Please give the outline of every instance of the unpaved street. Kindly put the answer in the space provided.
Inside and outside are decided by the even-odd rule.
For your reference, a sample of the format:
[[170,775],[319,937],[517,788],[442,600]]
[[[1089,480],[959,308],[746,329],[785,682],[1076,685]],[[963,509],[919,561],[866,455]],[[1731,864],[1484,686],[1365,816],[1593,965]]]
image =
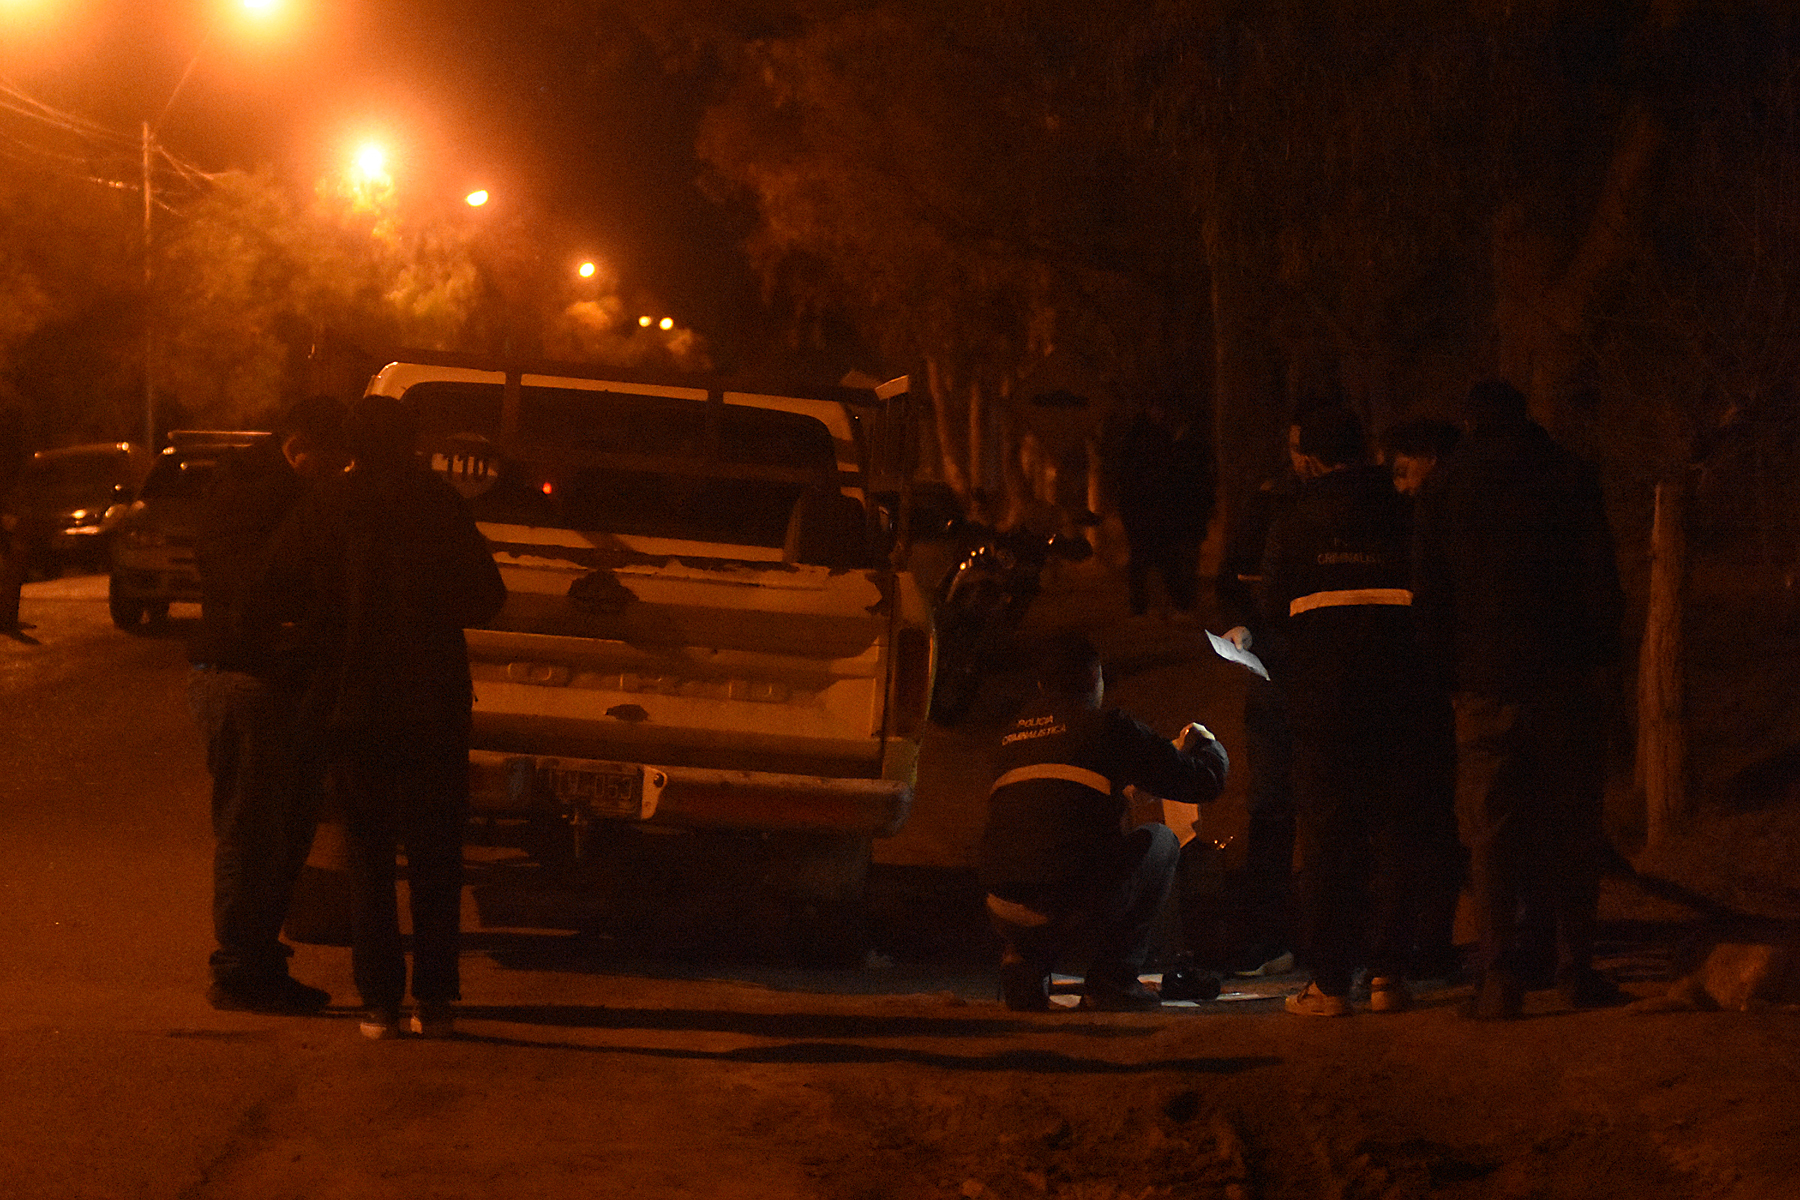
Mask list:
[[[890,961],[839,972],[783,967],[748,955],[631,961],[576,920],[536,927],[496,889],[515,861],[504,847],[472,846],[463,1031],[453,1042],[364,1043],[347,1007],[307,1021],[213,1012],[203,1000],[208,894],[205,767],[181,697],[184,667],[177,640],[129,638],[106,625],[103,581],[74,579],[27,590],[28,641],[0,640],[0,1073],[0,1196],[283,1200],[288,1197],[995,1197],[1786,1197],[1800,1168],[1800,1016],[1791,1011],[1659,1015],[1557,1012],[1551,995],[1533,996],[1528,1020],[1496,1027],[1460,1021],[1448,990],[1411,1014],[1323,1022],[1284,1016],[1269,999],[1136,1015],[1011,1015],[998,1006],[960,868],[981,787],[979,754],[950,738],[924,773],[916,828],[881,852],[876,933]],[[1229,740],[1229,678],[1122,623],[1107,634],[1117,697],[1162,724],[1197,704]],[[1640,996],[1660,991],[1661,943],[1614,919],[1612,960]],[[345,950],[300,946],[294,974],[352,1000]]]

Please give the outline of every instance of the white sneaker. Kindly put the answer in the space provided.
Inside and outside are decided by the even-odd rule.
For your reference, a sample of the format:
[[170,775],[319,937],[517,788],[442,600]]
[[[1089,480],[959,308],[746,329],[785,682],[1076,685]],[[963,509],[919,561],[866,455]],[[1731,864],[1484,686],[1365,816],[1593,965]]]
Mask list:
[[401,1032],[401,1018],[398,1008],[378,1007],[370,1007],[365,1013],[360,1022],[360,1032],[363,1037],[370,1040],[389,1040],[399,1037]]
[[1369,1010],[1375,1013],[1390,1013],[1403,1012],[1412,1007],[1413,997],[1410,989],[1403,979],[1397,976],[1383,977],[1378,976],[1370,978],[1369,985],[1370,989]]
[[1301,992],[1288,996],[1285,1002],[1286,1011],[1298,1015],[1329,1017],[1351,1016],[1352,1008],[1347,997],[1327,995],[1320,990],[1315,982],[1309,982]]

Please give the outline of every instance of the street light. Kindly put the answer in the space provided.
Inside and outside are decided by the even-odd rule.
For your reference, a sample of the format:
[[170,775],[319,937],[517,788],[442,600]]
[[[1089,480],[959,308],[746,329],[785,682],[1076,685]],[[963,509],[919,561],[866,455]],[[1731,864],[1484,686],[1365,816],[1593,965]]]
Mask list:
[[[223,20],[222,15],[209,26],[155,121],[144,121],[141,128],[143,275],[145,302],[144,389],[145,445],[153,451],[156,447],[154,368],[155,329],[150,294],[152,279],[152,229],[154,202],[153,152],[156,147],[156,135],[190,78]],[[244,11],[258,18],[265,18],[276,10],[281,0],[238,0]]]
[[386,178],[386,155],[384,150],[379,144],[367,143],[358,150],[356,157],[356,166],[364,181],[368,183],[383,182]]

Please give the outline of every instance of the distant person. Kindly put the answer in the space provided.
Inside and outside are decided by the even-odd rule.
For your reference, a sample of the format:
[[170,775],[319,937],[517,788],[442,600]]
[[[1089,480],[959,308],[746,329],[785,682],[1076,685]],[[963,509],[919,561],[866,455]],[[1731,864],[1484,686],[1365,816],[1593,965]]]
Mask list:
[[13,490],[22,471],[26,457],[25,450],[23,413],[17,405],[0,405],[0,633],[20,633],[19,609],[25,574],[24,547],[15,543],[13,534],[19,522],[11,509]]
[[1222,618],[1228,627],[1224,637],[1239,648],[1257,654],[1272,677],[1251,676],[1245,683],[1243,756],[1248,768],[1246,844],[1237,897],[1244,925],[1244,942],[1232,950],[1226,966],[1237,976],[1256,977],[1284,974],[1295,968],[1295,940],[1293,882],[1296,820],[1292,780],[1292,734],[1278,682],[1285,671],[1285,659],[1276,635],[1276,623],[1264,607],[1262,562],[1270,528],[1292,505],[1299,485],[1298,418],[1287,425],[1285,469],[1263,481],[1232,519],[1217,586]]
[[[1441,703],[1434,703],[1430,716],[1430,734],[1435,749],[1429,758],[1431,783],[1426,811],[1427,825],[1419,885],[1420,915],[1409,976],[1415,979],[1460,980],[1464,967],[1454,939],[1457,910],[1467,871],[1468,855],[1459,838],[1455,818],[1454,718],[1447,693],[1440,691]],[[1439,464],[1448,460],[1463,432],[1455,423],[1419,417],[1388,427],[1380,440],[1396,491],[1413,500]]]
[[1159,822],[1124,830],[1127,785],[1165,799],[1194,804],[1210,802],[1221,793],[1228,768],[1227,752],[1204,726],[1189,723],[1172,743],[1118,708],[1103,708],[1104,680],[1100,657],[1086,636],[1070,633],[1053,639],[1041,657],[1037,674],[1039,695],[999,739],[999,775],[991,788],[978,868],[993,925],[1005,942],[1001,966],[1002,997],[1016,1011],[1047,1010],[1049,975],[1080,922],[1092,923],[1096,939],[1083,984],[1083,1007],[1109,1011],[1155,1008],[1161,999],[1138,980],[1147,962],[1157,921],[1172,888],[1179,852],[1177,835]]
[[1158,573],[1177,620],[1193,622],[1198,596],[1198,558],[1213,513],[1215,478],[1206,444],[1171,400],[1159,399],[1147,404],[1128,425],[1116,450],[1112,467],[1119,514],[1128,546],[1127,580],[1129,605],[1133,615],[1145,615],[1150,605],[1149,576]]
[[1528,418],[1525,398],[1513,385],[1498,380],[1477,384],[1468,395],[1469,434],[1423,488],[1416,520],[1414,592],[1425,645],[1437,668],[1455,689],[1458,820],[1471,856],[1471,883],[1479,932],[1481,983],[1468,1014],[1483,1020],[1518,1016],[1528,969],[1520,939],[1520,902],[1538,898],[1553,914],[1557,940],[1556,988],[1566,1003],[1583,1008],[1619,1002],[1618,986],[1592,966],[1604,845],[1605,715],[1621,660],[1622,591],[1598,475]]
[[292,951],[280,939],[295,883],[311,846],[320,808],[322,767],[302,743],[297,717],[307,668],[304,645],[279,623],[263,574],[270,542],[288,513],[317,482],[342,470],[346,460],[340,444],[344,405],[329,396],[301,400],[279,419],[273,439],[232,451],[223,458],[198,522],[194,554],[203,592],[200,627],[188,648],[193,667],[187,696],[205,739],[212,782],[214,948],[208,997],[216,1009],[295,1013],[314,1012],[330,1002],[328,993],[290,978],[287,961]]
[[1381,439],[1385,460],[1390,469],[1394,487],[1400,494],[1416,499],[1419,490],[1440,462],[1448,459],[1461,437],[1461,429],[1453,423],[1417,417],[1389,427]]
[[414,419],[398,400],[371,395],[353,404],[345,427],[352,469],[322,485],[296,507],[278,536],[268,577],[305,635],[314,663],[304,718],[320,739],[341,793],[355,894],[352,958],[354,980],[366,1011],[361,1030],[370,1039],[397,1036],[408,982],[396,900],[396,850],[405,846],[413,933],[413,1031],[426,1036],[450,1036],[461,988],[458,961],[463,828],[466,817],[472,689],[463,628],[492,619],[507,594],[489,548],[458,493],[416,457]]
[[1384,469],[1367,463],[1362,423],[1348,407],[1309,406],[1298,418],[1296,446],[1301,483],[1292,505],[1270,528],[1263,569],[1266,600],[1286,653],[1280,684],[1293,734],[1293,774],[1302,864],[1303,957],[1313,979],[1286,1003],[1288,1012],[1312,1016],[1349,1015],[1352,974],[1359,963],[1368,966],[1371,1011],[1394,1012],[1411,1006],[1406,978],[1417,919],[1417,891],[1433,747],[1426,733],[1435,700],[1410,610],[1410,512]]

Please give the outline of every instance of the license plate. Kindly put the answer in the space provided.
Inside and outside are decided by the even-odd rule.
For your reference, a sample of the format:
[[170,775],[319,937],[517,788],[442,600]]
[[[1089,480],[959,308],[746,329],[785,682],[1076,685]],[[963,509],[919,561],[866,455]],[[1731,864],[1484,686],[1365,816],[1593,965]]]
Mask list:
[[559,802],[580,804],[596,814],[635,817],[640,811],[641,770],[636,767],[621,766],[606,769],[543,767],[544,782]]

